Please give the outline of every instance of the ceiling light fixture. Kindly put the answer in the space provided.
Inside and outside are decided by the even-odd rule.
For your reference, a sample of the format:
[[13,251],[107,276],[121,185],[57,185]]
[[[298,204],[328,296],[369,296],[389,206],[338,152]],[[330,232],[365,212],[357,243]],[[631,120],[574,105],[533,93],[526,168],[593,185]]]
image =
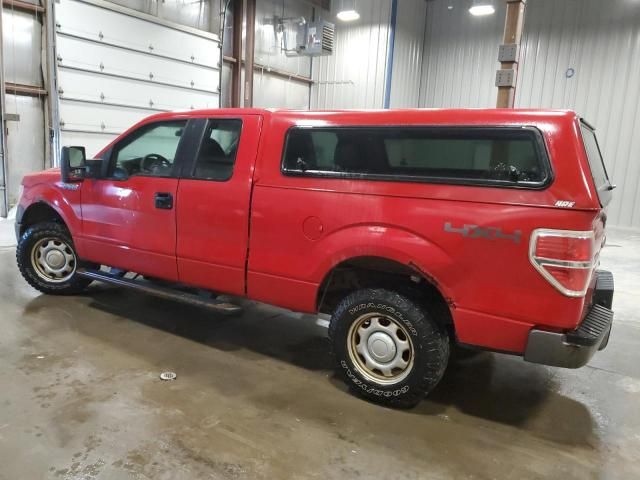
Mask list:
[[338,13],[337,16],[338,19],[346,22],[358,20],[360,16],[358,12],[354,10],[343,10]]
[[470,14],[476,16],[483,16],[490,15],[495,13],[495,9],[493,5],[485,0],[477,1],[474,0],[473,4],[469,9]]
[[342,21],[347,22],[358,20],[361,17],[355,8],[355,0],[345,2],[344,0],[341,3],[341,9],[337,14],[337,18]]

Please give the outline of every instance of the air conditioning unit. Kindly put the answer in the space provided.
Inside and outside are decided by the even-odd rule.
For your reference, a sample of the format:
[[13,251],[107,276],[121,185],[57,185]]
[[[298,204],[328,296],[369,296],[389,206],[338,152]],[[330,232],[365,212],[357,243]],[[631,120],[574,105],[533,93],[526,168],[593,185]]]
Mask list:
[[324,56],[331,55],[334,49],[335,29],[335,24],[325,21],[317,21],[309,23],[301,24],[298,27],[296,46],[296,51],[299,55],[314,56]]

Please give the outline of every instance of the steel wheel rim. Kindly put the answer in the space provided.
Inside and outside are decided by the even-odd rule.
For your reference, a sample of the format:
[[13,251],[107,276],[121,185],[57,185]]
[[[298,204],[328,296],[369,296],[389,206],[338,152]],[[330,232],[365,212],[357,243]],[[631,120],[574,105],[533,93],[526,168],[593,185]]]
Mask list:
[[368,313],[357,318],[352,324],[348,333],[348,354],[357,371],[370,381],[386,385],[396,384],[406,378],[411,371],[414,363],[415,351],[408,331],[401,323],[386,314],[378,313]]
[[45,281],[55,283],[62,283],[69,280],[75,272],[77,262],[75,253],[69,244],[57,238],[52,237],[48,237],[39,240],[35,243],[31,251],[31,263],[37,275]]

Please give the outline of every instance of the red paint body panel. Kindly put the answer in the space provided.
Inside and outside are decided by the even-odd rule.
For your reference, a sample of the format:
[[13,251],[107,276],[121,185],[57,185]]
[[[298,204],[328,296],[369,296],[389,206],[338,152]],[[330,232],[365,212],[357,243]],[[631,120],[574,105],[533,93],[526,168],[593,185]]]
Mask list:
[[244,115],[241,140],[237,153],[233,175],[230,180],[224,182],[190,179],[181,179],[178,188],[178,198],[176,214],[178,219],[177,254],[179,275],[182,282],[214,290],[237,295],[245,295],[245,272],[249,230],[249,213],[253,173],[260,135],[261,117],[256,115]]
[[134,176],[125,181],[108,180],[106,179],[82,181],[82,230],[75,235],[85,258],[95,262],[137,272],[146,275],[172,280],[178,280],[175,252],[176,248],[176,219],[174,210],[162,210],[154,207],[154,196],[156,192],[166,192],[176,196],[178,183],[177,179],[169,178]]
[[[588,296],[573,298],[562,295],[530,263],[528,255],[530,233],[539,228],[586,231],[594,230],[599,241],[603,235],[604,218],[581,139],[579,119],[573,112],[524,110],[415,110],[312,112],[225,109],[217,110],[158,114],[131,128],[130,132],[148,122],[180,118],[242,118],[243,126],[234,174],[227,183],[185,178],[132,182],[122,191],[122,182],[84,180],[81,191],[70,192],[56,187],[55,171],[27,177],[21,205],[25,208],[35,201],[51,203],[67,221],[82,257],[154,276],[238,295],[300,311],[317,312],[318,287],[333,268],[343,261],[364,256],[377,256],[411,266],[431,280],[449,303],[459,342],[512,352],[523,352],[529,330],[534,327],[556,330],[574,329],[584,316]],[[360,126],[364,125],[531,126],[541,131],[553,169],[553,182],[542,190],[474,186],[284,176],[280,170],[286,131],[293,126]],[[505,233],[521,231],[521,240],[468,238],[444,230],[445,223],[460,227],[466,224],[499,228]],[[158,191],[174,192],[176,201],[174,210],[153,210],[148,197]],[[559,201],[576,202],[570,209],[554,206]]]
[[45,171],[25,176],[22,184],[24,189],[19,205],[26,210],[30,206],[42,203],[49,205],[60,215],[69,227],[71,231],[79,232],[81,228],[81,195],[79,190],[80,185],[65,188],[65,186],[60,180],[60,169],[49,169]]

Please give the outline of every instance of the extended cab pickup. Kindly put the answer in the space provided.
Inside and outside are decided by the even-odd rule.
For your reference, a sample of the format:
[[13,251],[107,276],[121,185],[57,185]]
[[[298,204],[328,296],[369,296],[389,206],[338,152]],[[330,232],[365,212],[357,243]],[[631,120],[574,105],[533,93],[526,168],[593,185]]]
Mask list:
[[605,236],[606,209],[612,189],[592,127],[572,112],[543,110],[415,110],[308,112],[222,109],[158,114],[141,121],[102,150],[94,160],[87,160],[81,147],[64,147],[60,170],[51,170],[26,176],[17,214],[17,261],[24,278],[42,293],[75,294],[97,280],[209,307],[223,313],[235,313],[240,307],[216,297],[220,294],[244,297],[294,310],[331,314],[329,335],[337,369],[348,384],[363,396],[391,405],[413,405],[436,386],[444,373],[452,343],[520,355],[529,361],[563,367],[580,367],[608,343],[612,320],[613,277],[596,267]]

